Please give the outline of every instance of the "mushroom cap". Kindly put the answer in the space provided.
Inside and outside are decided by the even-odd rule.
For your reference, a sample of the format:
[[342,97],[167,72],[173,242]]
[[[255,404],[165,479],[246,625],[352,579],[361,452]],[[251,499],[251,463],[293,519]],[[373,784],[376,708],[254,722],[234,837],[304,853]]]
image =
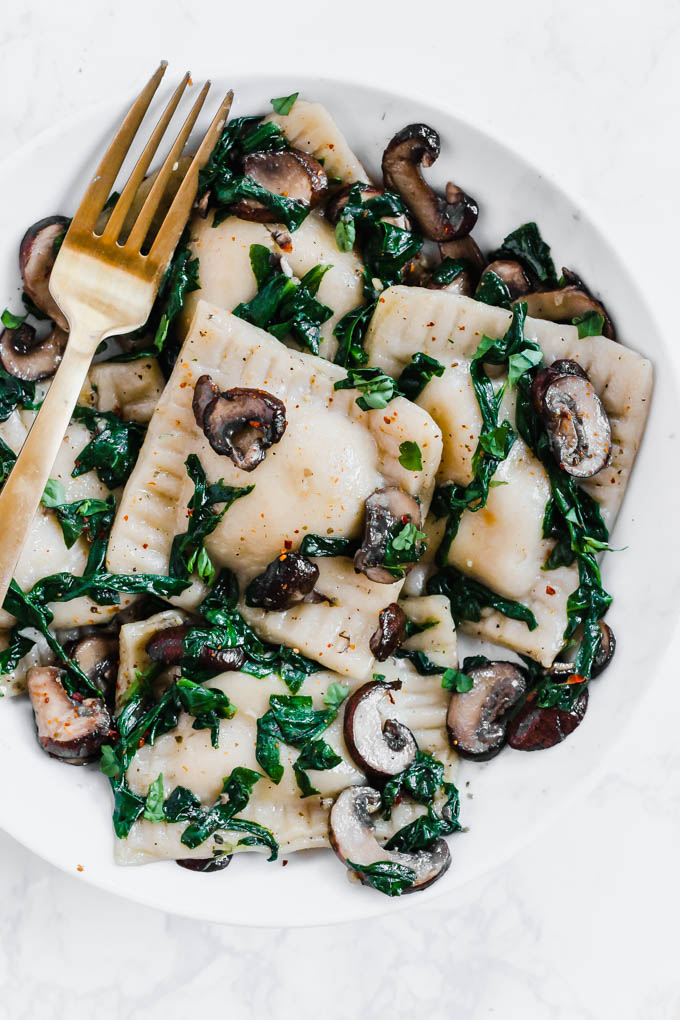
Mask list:
[[407,768],[415,759],[418,749],[416,740],[411,731],[396,719],[384,718],[386,708],[393,700],[391,691],[401,689],[401,681],[388,682],[370,681],[356,690],[346,703],[344,718],[344,738],[351,756],[359,768],[372,779],[384,779],[395,775]]
[[336,855],[346,864],[350,862],[360,867],[354,874],[364,884],[369,884],[369,880],[360,868],[384,861],[412,868],[416,873],[416,878],[412,886],[404,890],[405,893],[419,891],[427,887],[443,875],[450,865],[451,859],[448,845],[444,839],[438,838],[426,849],[411,853],[404,853],[385,850],[376,840],[370,815],[379,810],[381,800],[379,792],[368,786],[352,786],[342,791],[333,804],[329,819],[329,840]]
[[[146,644],[146,653],[152,661],[169,665],[180,665],[184,652],[183,641],[190,628],[185,624],[158,630]],[[239,670],[244,664],[247,657],[244,648],[239,646],[216,648],[204,646],[200,649],[198,660],[199,666],[227,671]]]
[[62,359],[68,337],[67,333],[56,325],[43,340],[38,340],[35,328],[26,322],[14,329],[4,329],[0,337],[0,363],[9,374],[24,381],[35,382],[49,378],[54,375]]
[[74,658],[90,682],[97,686],[107,700],[113,695],[117,675],[119,660],[119,639],[113,634],[90,634],[73,644],[68,650],[70,656]]
[[453,200],[450,204],[436,194],[423,178],[420,167],[431,167],[440,154],[440,139],[438,133],[426,124],[418,123],[408,125],[394,136],[388,144],[383,154],[382,169],[387,188],[398,193],[407,205],[423,234],[432,241],[446,241],[467,236],[476,222],[478,211],[476,203],[463,190],[450,183],[446,190]]
[[57,240],[65,234],[70,222],[68,218],[57,215],[41,219],[28,228],[21,242],[19,252],[19,261],[24,290],[33,303],[63,330],[68,330],[68,322],[49,291],[49,279],[56,257],[54,247]]
[[616,639],[613,630],[603,620],[599,620],[599,625],[601,636],[600,646],[596,654],[591,670],[591,679],[600,675],[607,667],[611,661],[614,655],[616,647]]
[[385,661],[406,639],[406,629],[407,619],[405,614],[397,603],[392,603],[380,612],[378,627],[369,640],[369,646],[372,653],[379,662]]
[[507,287],[511,300],[518,299],[532,290],[532,284],[527,274],[519,261],[508,259],[497,259],[486,265],[480,280],[488,273],[493,273],[500,278]]
[[28,673],[28,692],[35,718],[39,744],[46,753],[68,764],[81,765],[98,758],[101,746],[110,738],[112,726],[111,718],[103,700],[96,698],[77,700],[68,696],[61,679],[65,672],[55,667],[32,667]]
[[610,422],[601,400],[585,373],[568,372],[554,365],[537,375],[532,388],[532,397],[544,420],[548,437],[553,454],[563,470],[574,477],[590,478],[607,466],[611,457],[612,447]]
[[612,340],[616,339],[613,323],[604,305],[590,294],[578,277],[563,268],[563,274],[567,280],[571,279],[578,282],[568,282],[565,286],[546,291],[536,291],[524,294],[516,299],[526,303],[528,316],[561,323],[571,324],[574,318],[580,318],[592,312],[602,315],[604,319],[603,335]]
[[468,692],[454,692],[451,697],[446,721],[450,742],[460,756],[469,760],[486,761],[498,754],[504,745],[509,712],[525,697],[527,686],[526,674],[517,664],[505,661],[495,661],[469,670],[467,675],[473,679],[473,687]]
[[[412,522],[419,530],[422,522],[420,506],[415,498],[396,485],[377,490],[365,500],[364,534],[361,547],[356,552],[354,558],[354,571],[363,573],[371,580],[378,583],[392,584],[395,580],[394,575],[382,565],[385,561],[387,542],[390,530],[399,520],[405,523]],[[404,564],[402,568],[406,573],[410,568],[410,564]]]
[[[220,393],[212,382],[210,376],[204,375],[198,379],[194,390],[193,409],[197,423],[202,429],[211,446],[217,453],[228,456],[238,468],[249,472],[255,469],[264,458],[269,447],[281,440],[287,426],[285,406],[281,400],[264,390],[238,387]],[[208,401],[209,387],[213,389],[213,399]]]
[[224,870],[232,861],[232,854],[219,854],[221,855],[208,858],[192,858],[176,859],[176,864],[185,869],[193,872],[204,873],[212,873]]
[[531,751],[550,748],[563,740],[576,729],[584,717],[588,703],[588,689],[586,688],[580,695],[571,710],[538,707],[533,699],[527,701],[507,727],[508,744],[512,748],[523,751]]
[[[312,156],[295,148],[274,152],[255,152],[247,154],[243,160],[243,173],[272,193],[302,202],[312,208],[319,204],[328,190],[328,180],[321,164]],[[255,199],[243,199],[232,206],[232,213],[238,217],[263,223],[277,222],[277,214]]]
[[253,579],[246,588],[245,599],[247,605],[272,610],[285,610],[305,600],[312,592],[319,577],[319,567],[302,554],[293,552],[283,552],[269,564],[264,572]]

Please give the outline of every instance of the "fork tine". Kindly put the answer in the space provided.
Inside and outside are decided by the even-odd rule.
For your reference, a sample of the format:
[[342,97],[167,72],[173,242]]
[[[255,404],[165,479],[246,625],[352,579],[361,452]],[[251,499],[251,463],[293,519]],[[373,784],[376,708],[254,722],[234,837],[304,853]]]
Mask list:
[[187,72],[168,103],[112,211],[111,215],[102,234],[103,239],[112,243],[118,238],[128,212],[133,202],[138,189],[147,172],[148,168],[163,137],[170,121],[190,80],[190,74]]
[[127,114],[119,130],[110,145],[87,189],[73,219],[72,226],[78,231],[92,230],[101,211],[108,197],[124,159],[164,74],[167,67],[167,61],[162,61],[157,70],[143,89]]
[[164,192],[169,178],[180,157],[200,112],[212,82],[206,81],[199,95],[181,129],[152,187],[132,228],[125,247],[134,252],[140,250],[144,242],[156,210]]
[[233,99],[233,91],[230,90],[226,95],[199,147],[153,243],[148,257],[164,269],[170,260],[184,228],[196,195],[199,171],[205,166],[217,142],[227,120]]

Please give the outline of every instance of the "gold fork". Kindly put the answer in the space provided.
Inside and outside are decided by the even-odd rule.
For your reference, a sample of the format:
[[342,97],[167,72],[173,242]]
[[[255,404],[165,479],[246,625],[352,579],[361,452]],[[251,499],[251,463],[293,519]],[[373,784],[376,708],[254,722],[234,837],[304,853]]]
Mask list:
[[3,602],[78,397],[99,343],[108,336],[127,333],[143,325],[149,316],[162,277],[182,233],[196,195],[199,171],[206,163],[228,117],[233,93],[227,93],[198,149],[148,252],[142,251],[152,220],[205,100],[211,82],[204,85],[180,131],[124,243],[118,239],[138,189],[190,79],[188,73],[176,89],[135,166],[100,236],[95,233],[95,225],[167,66],[163,61],[127,114],[88,187],[61,246],[50,277],[49,289],[69,322],[70,332],[63,359],[0,497],[0,607]]

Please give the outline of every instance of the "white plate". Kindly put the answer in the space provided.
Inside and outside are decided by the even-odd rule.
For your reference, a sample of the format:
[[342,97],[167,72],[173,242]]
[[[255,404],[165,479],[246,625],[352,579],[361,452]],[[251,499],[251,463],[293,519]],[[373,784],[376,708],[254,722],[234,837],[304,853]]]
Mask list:
[[[483,248],[494,247],[511,229],[528,220],[537,220],[558,264],[575,269],[600,294],[615,318],[621,339],[653,360],[656,367],[656,387],[646,436],[612,541],[625,550],[604,559],[604,583],[616,598],[608,619],[617,633],[617,655],[605,675],[593,684],[586,720],[566,742],[538,755],[508,751],[485,765],[463,764],[459,779],[463,795],[462,822],[469,830],[450,839],[454,865],[439,883],[422,893],[394,900],[348,882],[343,868],[328,850],[292,855],[286,868],[266,863],[260,855],[239,855],[224,874],[205,876],[184,871],[171,862],[127,869],[113,865],[109,786],[96,767],[67,768],[43,754],[37,746],[30,709],[25,699],[0,701],[0,825],[26,846],[60,868],[106,890],[177,914],[250,926],[293,926],[342,922],[400,909],[451,891],[484,870],[497,867],[591,784],[610,745],[635,715],[637,702],[654,680],[679,610],[680,576],[676,524],[680,511],[672,440],[680,397],[669,354],[642,295],[610,246],[580,209],[557,187],[521,157],[440,108],[357,85],[284,76],[216,82],[213,102],[228,85],[236,89],[235,115],[268,110],[269,98],[297,91],[327,105],[366,167],[378,176],[382,149],[394,132],[410,122],[425,121],[441,132],[442,153],[430,176],[439,188],[450,178],[476,196],[482,210],[475,235]],[[27,225],[45,215],[72,212],[123,107],[110,107],[90,112],[36,139],[0,167],[0,238],[0,294],[4,305],[20,310],[17,258],[18,243]]]

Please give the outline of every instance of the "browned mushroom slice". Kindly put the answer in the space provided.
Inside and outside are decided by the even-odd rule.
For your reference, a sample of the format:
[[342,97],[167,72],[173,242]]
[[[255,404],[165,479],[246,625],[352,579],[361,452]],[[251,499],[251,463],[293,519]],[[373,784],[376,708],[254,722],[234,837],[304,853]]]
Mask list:
[[390,603],[379,615],[379,622],[378,627],[369,640],[370,650],[378,661],[383,662],[406,640],[406,629],[407,619],[405,614],[397,603]]
[[616,639],[613,631],[604,621],[600,620],[599,625],[601,636],[600,645],[592,665],[591,672],[591,679],[599,676],[607,667],[611,661],[614,655],[616,647]]
[[118,638],[112,635],[91,634],[72,644],[66,649],[70,657],[74,659],[88,679],[92,683],[99,689],[107,701],[113,693],[117,674],[119,659],[119,643]]
[[476,281],[486,265],[486,260],[480,249],[472,237],[469,236],[461,239],[446,242],[439,245],[440,254],[442,258],[464,259],[471,264]]
[[447,241],[468,236],[475,223],[479,212],[473,199],[460,189],[450,184],[446,190],[455,201],[449,203],[436,194],[423,178],[420,167],[431,167],[440,154],[440,139],[438,133],[425,124],[410,124],[393,137],[384,152],[382,160],[383,174],[387,188],[398,193],[406,204],[424,235],[433,241]]
[[[184,652],[183,641],[190,628],[187,624],[158,630],[146,644],[146,653],[152,661],[169,665],[180,665]],[[246,660],[245,650],[240,646],[215,648],[204,645],[200,650],[198,657],[198,664],[203,667],[228,671],[239,670],[244,664]]]
[[35,328],[26,323],[14,329],[5,329],[0,336],[0,362],[5,371],[23,381],[37,382],[49,378],[54,375],[62,359],[68,337],[67,333],[55,326],[43,340],[38,340]]
[[527,304],[527,314],[532,317],[571,325],[574,318],[581,318],[593,312],[602,316],[604,320],[602,332],[604,336],[614,340],[616,339],[613,323],[604,305],[592,296],[580,278],[575,274],[563,267],[564,286],[552,290],[527,293],[521,296],[521,300]]
[[601,471],[609,462],[612,452],[610,423],[604,406],[586,374],[576,362],[565,359],[556,362],[537,374],[532,385],[532,402],[543,419],[553,455],[563,470],[574,477],[589,478]]
[[219,854],[221,855],[209,858],[195,858],[177,859],[176,864],[185,869],[193,872],[202,873],[212,873],[224,870],[231,862],[232,858],[232,854]]
[[[328,179],[320,163],[311,155],[295,149],[276,152],[255,152],[244,156],[242,172],[271,193],[302,202],[312,208],[319,204],[328,190]],[[262,222],[277,222],[277,214],[255,199],[243,199],[231,207],[233,214],[241,218]]]
[[510,712],[525,695],[527,684],[526,677],[522,669],[514,663],[503,661],[495,661],[470,669],[468,675],[474,681],[470,691],[452,693],[447,716],[447,728],[451,744],[462,758],[479,761],[486,761],[498,754],[505,743],[508,718]]
[[411,731],[397,720],[392,718],[384,719],[384,713],[388,705],[393,702],[392,691],[401,689],[401,681],[385,682],[375,680],[367,683],[358,688],[346,703],[344,718],[344,738],[351,757],[360,769],[372,779],[384,779],[397,774],[406,768],[414,761],[418,749],[416,741]]
[[298,553],[284,552],[268,565],[264,573],[254,578],[246,588],[245,597],[246,605],[272,610],[285,610],[305,600],[312,592],[319,577],[319,568],[306,557]]
[[209,386],[216,390],[210,376],[204,375],[197,381],[194,393],[193,408],[197,423],[202,429],[211,446],[217,453],[228,456],[238,468],[248,472],[254,470],[264,458],[269,447],[280,441],[286,429],[285,406],[281,400],[264,390],[237,387],[217,394],[212,400],[206,403]]
[[498,259],[486,266],[480,280],[480,284],[487,273],[492,273],[499,277],[506,286],[511,300],[517,299],[531,291],[532,283],[522,266],[518,261],[507,259]]
[[516,750],[531,751],[550,748],[563,740],[577,728],[585,714],[588,702],[588,690],[584,689],[571,710],[563,710],[556,708],[542,708],[536,705],[534,700],[530,695],[526,703],[511,721],[507,728],[508,744]]
[[[354,571],[363,573],[372,581],[385,584],[394,583],[396,577],[385,566],[388,539],[391,528],[400,521],[404,524],[413,523],[419,530],[422,522],[420,507],[415,499],[399,487],[391,486],[376,491],[365,501],[364,533],[361,547],[356,553],[354,559]],[[404,573],[410,569],[409,563],[402,566]]]
[[403,890],[404,894],[420,891],[439,879],[449,868],[451,861],[448,845],[444,839],[438,837],[425,849],[409,853],[390,851],[380,846],[374,834],[374,827],[370,816],[380,809],[381,799],[379,791],[367,786],[352,786],[342,791],[335,801],[331,809],[329,821],[329,839],[334,852],[346,866],[353,865],[352,870],[362,884],[370,884],[370,876],[360,869],[382,862],[400,865],[410,868],[415,872],[415,878],[412,885]]
[[204,420],[204,413],[209,404],[219,396],[219,389],[208,375],[203,375],[196,381],[192,403],[192,408],[195,419],[200,428],[203,428]]
[[69,764],[80,765],[98,758],[101,746],[110,738],[112,725],[111,718],[103,700],[96,698],[78,699],[68,695],[62,683],[63,671],[55,667],[33,667],[28,672],[28,692],[34,714],[40,746],[50,755]]
[[26,232],[20,244],[19,260],[24,290],[39,310],[55,321],[62,330],[68,330],[68,323],[49,291],[49,279],[58,251],[58,244],[67,231],[70,221],[62,216],[51,216],[34,223]]

